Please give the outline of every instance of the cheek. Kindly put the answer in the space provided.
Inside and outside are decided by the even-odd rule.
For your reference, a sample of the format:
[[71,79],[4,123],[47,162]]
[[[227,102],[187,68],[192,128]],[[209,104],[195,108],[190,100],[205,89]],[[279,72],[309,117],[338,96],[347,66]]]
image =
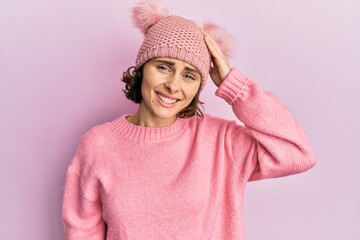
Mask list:
[[141,86],[141,90],[142,100],[146,102],[150,102],[151,101],[151,97],[150,90],[149,86],[143,81]]
[[191,103],[195,97],[197,93],[197,91],[194,91],[187,93],[186,100],[187,104]]
[[191,98],[191,100],[195,97],[199,90],[200,84],[199,84],[195,87],[193,87],[188,91],[187,96],[188,94],[188,98]]

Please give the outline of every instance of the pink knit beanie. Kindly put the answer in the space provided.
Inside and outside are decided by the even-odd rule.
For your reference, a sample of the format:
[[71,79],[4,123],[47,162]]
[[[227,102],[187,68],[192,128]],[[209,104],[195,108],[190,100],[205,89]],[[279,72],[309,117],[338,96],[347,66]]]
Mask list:
[[[210,68],[211,57],[204,40],[204,37],[199,27],[195,22],[179,16],[169,15],[167,10],[161,2],[157,1],[142,1],[132,9],[132,16],[135,26],[146,36],[139,50],[136,60],[136,67],[140,67],[147,61],[153,58],[160,57],[164,57],[175,58],[184,61],[193,66],[200,72],[202,79],[202,86],[204,86],[208,77]],[[231,38],[225,31],[215,24],[205,24],[203,29],[211,35],[219,45],[225,55],[229,55],[233,42]]]

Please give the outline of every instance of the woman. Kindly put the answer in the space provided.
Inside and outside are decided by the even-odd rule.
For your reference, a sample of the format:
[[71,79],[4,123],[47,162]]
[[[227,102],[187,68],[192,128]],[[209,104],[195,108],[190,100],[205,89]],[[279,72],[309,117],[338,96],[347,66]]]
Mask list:
[[[225,52],[214,39],[224,40],[224,33],[212,24],[202,30],[192,21],[176,16],[168,16],[161,6],[148,2],[142,2],[133,9],[136,26],[144,32],[145,38],[137,56],[135,68],[129,68],[124,74],[123,80],[126,84],[125,93],[129,99],[139,104],[138,111],[134,115],[127,114],[107,123],[94,127],[83,137],[72,162],[68,169],[63,204],[63,218],[66,239],[245,239],[241,216],[243,195],[246,183],[250,181],[283,176],[302,172],[314,166],[316,162],[313,152],[302,129],[276,96],[264,91],[254,82],[229,65]],[[218,88],[216,94],[230,104],[235,114],[246,126],[240,126],[234,122],[201,114],[199,95],[209,75]],[[211,35],[214,31],[218,34],[215,39]]]

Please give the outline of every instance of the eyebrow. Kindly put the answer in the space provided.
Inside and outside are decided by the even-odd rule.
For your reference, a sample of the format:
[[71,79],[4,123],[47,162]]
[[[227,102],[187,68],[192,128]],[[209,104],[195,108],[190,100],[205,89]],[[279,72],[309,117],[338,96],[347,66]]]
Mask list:
[[[154,62],[156,62],[171,65],[169,66],[174,66],[175,64],[174,62],[165,60],[154,60]],[[199,74],[201,73],[197,70],[193,68],[187,66],[186,65],[184,69],[191,72],[195,72]]]
[[192,72],[195,72],[199,74],[200,74],[199,71],[193,68],[187,67],[186,65],[185,70]]

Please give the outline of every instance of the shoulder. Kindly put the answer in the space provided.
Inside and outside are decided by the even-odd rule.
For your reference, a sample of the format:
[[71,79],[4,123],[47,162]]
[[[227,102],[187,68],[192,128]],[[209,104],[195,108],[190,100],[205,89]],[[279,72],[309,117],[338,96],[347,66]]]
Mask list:
[[82,135],[81,138],[79,146],[80,148],[87,152],[91,152],[95,150],[97,148],[105,145],[109,142],[109,138],[111,138],[111,133],[108,122],[93,126]]
[[84,133],[81,137],[75,154],[69,167],[69,172],[74,172],[78,174],[86,169],[92,169],[95,164],[103,152],[105,146],[105,150],[109,144],[109,137],[110,135],[109,130],[108,123],[104,123],[92,127]]
[[222,129],[226,130],[229,127],[237,125],[236,121],[226,119],[211,115],[205,113],[202,117],[198,116],[191,117],[189,120],[189,126],[192,126],[198,128],[214,130],[216,129],[218,131]]
[[89,143],[98,141],[102,138],[103,138],[107,131],[107,123],[105,123],[98,125],[94,126],[87,130],[83,136],[82,137],[82,141]]

